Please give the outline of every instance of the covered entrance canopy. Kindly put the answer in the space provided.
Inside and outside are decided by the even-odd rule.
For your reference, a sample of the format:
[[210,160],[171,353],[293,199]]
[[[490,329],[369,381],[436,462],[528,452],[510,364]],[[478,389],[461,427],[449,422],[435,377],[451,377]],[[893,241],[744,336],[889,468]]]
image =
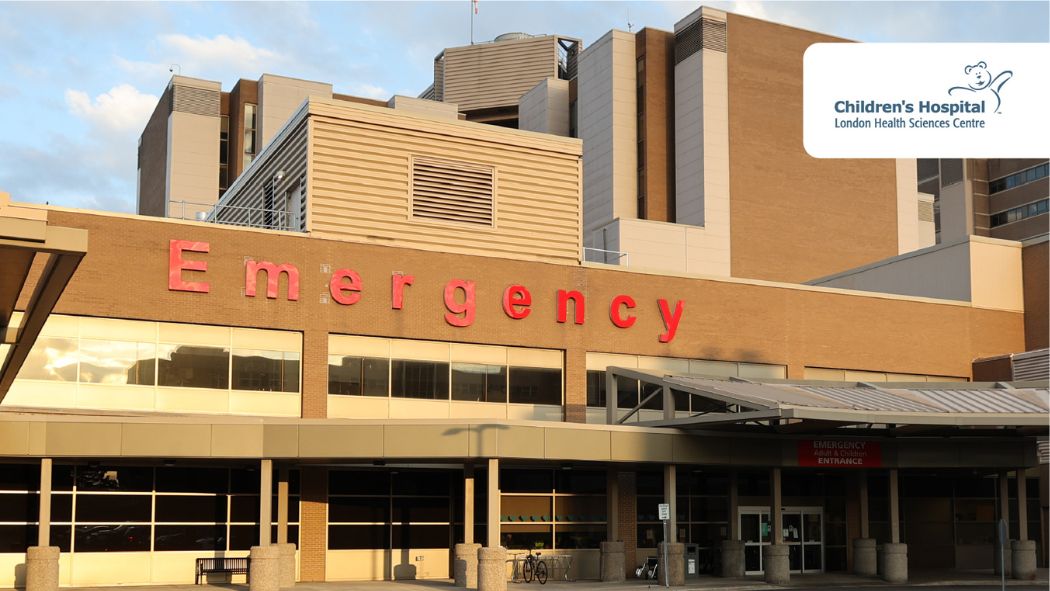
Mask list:
[[[606,373],[606,392],[617,392],[617,378],[641,381],[650,394],[626,413],[616,408],[616,395],[606,396],[607,424],[623,424],[644,407],[649,408],[662,401],[663,419],[628,423],[636,426],[686,429],[750,431],[786,434],[820,434],[906,436],[1027,436],[1047,434],[1050,423],[1050,393],[1047,382],[987,383],[891,383],[766,380],[759,382],[738,378],[722,378],[669,372],[610,367]],[[690,397],[690,413],[676,412],[675,401],[682,401]]]

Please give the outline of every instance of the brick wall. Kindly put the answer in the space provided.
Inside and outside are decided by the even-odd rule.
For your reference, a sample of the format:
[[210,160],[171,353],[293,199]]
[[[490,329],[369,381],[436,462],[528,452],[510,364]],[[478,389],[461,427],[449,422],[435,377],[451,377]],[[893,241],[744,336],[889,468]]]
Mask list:
[[1044,242],[1024,247],[1022,251],[1023,278],[1024,286],[1023,292],[1025,312],[1024,316],[1025,334],[1025,350],[1032,350],[1050,347],[1050,320],[1047,315],[1050,310],[1050,295],[1048,295],[1050,267],[1048,256],[1050,249],[1050,242]]
[[620,540],[625,543],[625,566],[627,578],[634,578],[635,566],[634,561],[637,548],[637,510],[636,487],[636,472],[619,472],[618,477],[618,528]]
[[301,475],[300,560],[300,582],[315,582],[326,581],[327,525],[327,506],[328,472],[327,468],[315,467],[303,467]]

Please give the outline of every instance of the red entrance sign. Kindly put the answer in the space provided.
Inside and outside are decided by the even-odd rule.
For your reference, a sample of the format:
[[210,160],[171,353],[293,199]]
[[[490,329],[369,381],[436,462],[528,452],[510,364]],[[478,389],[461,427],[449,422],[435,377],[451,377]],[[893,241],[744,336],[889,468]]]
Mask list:
[[881,442],[850,441],[810,440],[800,440],[798,444],[798,465],[816,467],[882,467],[881,450]]

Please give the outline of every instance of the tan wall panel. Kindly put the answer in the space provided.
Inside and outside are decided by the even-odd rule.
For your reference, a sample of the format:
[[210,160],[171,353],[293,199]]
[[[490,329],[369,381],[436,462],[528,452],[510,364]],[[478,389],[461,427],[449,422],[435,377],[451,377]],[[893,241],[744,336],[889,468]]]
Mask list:
[[71,555],[71,586],[97,586],[113,584],[114,573],[120,573],[119,577],[122,584],[147,584],[151,582],[152,575],[151,552],[97,552],[93,553],[77,553]]
[[771,466],[780,465],[782,461],[782,453],[780,444],[777,440],[736,438],[731,441],[730,454],[730,463],[742,465],[760,465]]
[[122,433],[120,425],[112,424],[64,423],[48,423],[46,431],[46,453],[51,456],[98,456],[102,457],[118,455],[122,454]]
[[548,421],[565,421],[563,406],[515,404],[509,404],[507,407],[507,418],[513,420]]
[[495,404],[480,402],[461,402],[453,401],[450,405],[450,418],[473,419],[504,419],[508,418],[508,406],[503,404]]
[[495,430],[497,434],[499,455],[503,457],[513,457],[541,459],[545,457],[545,428],[504,425],[498,425],[485,428]]
[[4,406],[18,406],[56,408],[76,408],[77,384],[68,382],[55,382],[15,380],[3,401]]
[[21,423],[9,422],[4,424],[0,430],[0,455],[25,455],[29,453],[29,423]]
[[613,461],[633,461],[668,462],[672,461],[672,436],[668,434],[642,433],[623,431],[611,432],[612,456]]
[[389,425],[384,428],[384,448],[386,457],[463,457],[467,455],[469,440],[469,433],[467,429],[442,426],[401,426]]
[[150,456],[154,457],[177,456],[188,456],[205,457],[211,454],[211,425],[164,424],[124,424],[121,429],[121,456]]
[[183,324],[174,324],[166,323],[159,326],[159,339],[162,343],[211,345],[229,347],[231,334],[229,328],[218,326],[202,326]]
[[229,413],[260,416],[299,417],[301,410],[301,398],[299,394],[270,392],[253,392],[233,390],[229,393],[230,406]]
[[291,425],[264,425],[263,453],[264,457],[296,457],[298,454],[299,440],[299,430],[297,426]]
[[0,586],[7,588],[24,588],[26,580],[26,555],[23,553],[4,553],[0,555]]
[[41,330],[41,336],[77,337],[79,334],[79,325],[80,319],[75,317],[56,315],[50,315]]
[[336,395],[328,395],[327,418],[386,418],[390,417],[389,398],[367,397]]
[[247,458],[262,457],[263,453],[264,432],[263,425],[213,425],[211,435],[211,456],[216,457],[243,457]]
[[546,458],[553,460],[563,459],[582,460],[607,461],[611,459],[611,446],[610,433],[606,431],[569,429],[555,429],[545,429],[545,442]]
[[897,451],[898,453],[897,466],[901,468],[930,468],[934,467],[943,468],[960,466],[959,448],[957,442],[945,441],[928,441],[920,445],[908,444],[900,444]]
[[384,445],[383,426],[342,426],[320,425],[302,425],[299,429],[299,457],[332,457],[359,458],[380,457],[384,455]]
[[673,435],[673,462],[680,463],[723,464],[729,464],[729,458],[726,451],[731,444],[731,439],[716,437],[702,437],[679,435]]
[[444,418],[448,418],[450,413],[449,402],[445,401],[421,400],[417,399],[391,398],[389,402],[390,414],[390,418],[411,419]]
[[302,333],[278,331],[252,330],[234,328],[232,338],[233,346],[238,348],[257,349],[276,351],[282,351],[301,352]]
[[390,340],[365,337],[338,335],[329,335],[329,354],[336,355],[375,357],[386,358],[390,356]]
[[214,414],[225,414],[229,412],[230,396],[229,392],[225,390],[218,390],[187,388],[156,388],[155,410],[163,412],[197,413]]
[[492,364],[497,365],[507,365],[508,349],[501,347],[488,347],[453,343],[451,347],[451,360],[454,362],[462,362]]
[[534,38],[452,48],[445,49],[444,82],[443,101],[457,104],[462,111],[499,107],[517,106],[519,98],[546,77],[557,77],[557,36],[545,36]]
[[155,407],[155,389],[147,386],[116,386],[80,383],[77,388],[76,408],[83,408],[96,409],[154,411]]
[[512,366],[547,368],[554,368],[561,369],[563,365],[563,354],[559,351],[547,351],[531,349],[512,348],[508,350],[508,363]]
[[394,340],[391,343],[391,358],[396,359],[422,360],[443,361],[448,362],[450,353],[450,347],[448,343],[420,341]]

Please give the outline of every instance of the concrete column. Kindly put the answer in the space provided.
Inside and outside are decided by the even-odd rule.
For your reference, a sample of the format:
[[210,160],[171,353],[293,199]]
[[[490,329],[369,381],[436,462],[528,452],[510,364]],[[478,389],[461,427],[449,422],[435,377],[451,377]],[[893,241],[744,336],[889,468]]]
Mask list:
[[282,468],[278,470],[278,517],[277,540],[277,544],[284,544],[288,543],[289,479],[289,468]]
[[260,473],[260,529],[259,544],[263,547],[271,546],[272,501],[272,460],[265,459],[261,460]]
[[[997,536],[994,546],[993,555],[993,573],[997,575],[1003,575],[1002,571],[1005,567],[1005,575],[1009,577],[1012,573],[1011,543],[1008,538],[1005,542],[1004,547],[1001,546]],[[1009,505],[1008,472],[1004,470],[998,472],[999,496],[1000,501],[999,508],[999,518],[1009,524],[1010,522]]]
[[662,387],[663,405],[663,411],[664,419],[671,419],[675,418],[675,409],[672,389],[667,386]]
[[[500,514],[501,516],[499,481],[499,459],[488,459],[488,468],[487,497],[488,502],[487,531],[487,539],[486,544],[488,548],[493,549],[500,547]],[[507,554],[504,549],[504,556]]]
[[676,466],[672,465],[668,465],[664,467],[664,481],[665,501],[669,506],[669,520],[667,525],[668,531],[667,533],[668,537],[667,541],[673,543],[677,542],[677,505]]
[[1036,542],[1028,540],[1028,530],[1026,472],[1024,468],[1016,470],[1017,497],[1019,525],[1019,539],[1011,542],[1012,578],[1020,580],[1035,580],[1036,568]]
[[606,541],[600,543],[600,578],[602,582],[621,582],[625,581],[626,573],[626,564],[625,543],[621,541]]
[[730,540],[740,540],[739,516],[738,481],[738,471],[734,468],[729,471],[729,512]]
[[619,541],[619,478],[617,469],[613,468],[607,468],[607,541],[612,542]]
[[[474,539],[475,484],[474,477],[474,464],[464,464],[464,544],[474,544]],[[476,552],[475,554],[475,565],[476,563]],[[476,570],[475,572],[475,581],[476,579]]]
[[483,546],[470,542],[472,543],[460,543],[455,545],[454,550],[454,586],[459,587],[474,589],[478,588],[478,570],[479,550]]
[[478,549],[478,591],[506,591],[507,587],[506,565],[507,555],[506,547],[492,546]]
[[899,507],[898,486],[898,473],[897,469],[891,469],[889,475],[889,495],[890,509],[891,531],[891,541],[894,545],[900,543]]
[[657,572],[657,584],[660,586],[683,586],[685,582],[684,576],[685,572],[684,565],[684,544],[680,543],[674,543],[660,542],[657,547],[658,559],[661,565]]
[[876,540],[872,538],[857,538],[853,540],[853,574],[860,576],[875,576],[877,573],[877,561]]
[[867,473],[866,469],[861,469],[859,477],[860,507],[860,538],[865,539],[869,538],[869,509],[868,494]]
[[59,587],[59,548],[52,546],[33,546],[27,548],[26,559],[26,591],[57,591]]
[[1028,541],[1027,495],[1026,478],[1026,472],[1024,468],[1016,470],[1017,498],[1019,523],[1018,538],[1021,541]]
[[744,551],[745,545],[742,540],[731,539],[733,540],[723,540],[721,545],[722,551],[722,578],[739,579],[745,578],[745,572]]
[[[787,585],[790,581],[789,546],[782,544],[762,546],[763,554],[764,580],[771,585]],[[779,539],[783,531],[778,531],[773,539]]]
[[781,468],[773,468],[771,471],[772,515],[773,534],[770,541],[774,545],[779,545],[783,544],[783,528],[781,472]]
[[907,582],[908,578],[907,545],[900,543],[888,543],[883,545],[883,577],[886,582],[897,584],[903,584]]
[[279,571],[279,584],[281,588],[286,588],[295,586],[296,582],[296,545],[293,543],[282,542],[275,545],[278,549]]
[[608,425],[616,424],[617,416],[617,377],[610,372],[606,370],[606,417]]
[[[250,560],[249,591],[278,591],[280,587],[280,546],[266,545],[264,546],[255,546],[250,549]],[[269,515],[267,515],[267,533],[269,528]]]
[[41,458],[41,467],[39,499],[39,529],[38,546],[42,547],[46,547],[50,545],[50,525],[52,478],[52,458]]

